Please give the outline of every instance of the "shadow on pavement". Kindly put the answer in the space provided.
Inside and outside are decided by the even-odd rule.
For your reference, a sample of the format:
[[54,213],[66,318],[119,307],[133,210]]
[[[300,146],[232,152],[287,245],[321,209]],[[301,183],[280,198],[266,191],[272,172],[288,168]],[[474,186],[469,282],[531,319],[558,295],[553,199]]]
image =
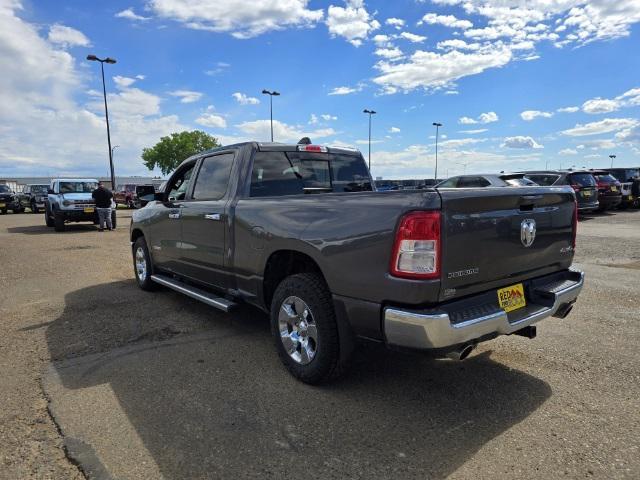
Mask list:
[[44,224],[40,225],[33,225],[9,227],[6,229],[8,233],[24,234],[31,235],[52,234],[59,235],[69,232],[88,231],[96,231],[98,227],[90,223],[70,223],[65,225],[65,232],[55,232],[54,227],[48,227]]
[[[432,360],[422,356],[397,353],[373,344],[358,349],[349,373],[336,383],[320,387],[307,386],[292,379],[282,367],[272,344],[266,315],[244,306],[232,315],[223,314],[167,290],[151,294],[139,291],[131,280],[81,289],[66,296],[66,307],[62,315],[47,327],[46,335],[52,359],[62,360],[125,346],[112,352],[53,363],[62,388],[76,399],[87,389],[108,384],[124,414],[165,478],[238,478],[298,476],[308,478],[442,478],[452,473],[492,439],[532,414],[551,395],[551,389],[545,382],[492,360],[488,354],[473,356],[463,363]],[[134,451],[112,464],[105,446],[91,447],[110,472],[126,469],[128,457],[137,458]],[[72,423],[92,422],[99,431],[115,429],[109,412],[98,409],[94,419],[75,418]],[[99,445],[108,444],[107,433],[98,432]],[[58,418],[64,432],[68,418]],[[91,435],[83,440],[91,445]],[[122,440],[114,437],[113,446]]]

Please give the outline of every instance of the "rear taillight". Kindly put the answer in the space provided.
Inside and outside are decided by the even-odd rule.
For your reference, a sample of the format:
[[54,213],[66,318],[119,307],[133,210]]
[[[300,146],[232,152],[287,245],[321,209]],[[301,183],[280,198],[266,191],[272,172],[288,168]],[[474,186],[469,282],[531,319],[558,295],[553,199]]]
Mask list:
[[602,182],[597,182],[597,185],[598,189],[603,190],[605,190],[609,188],[609,184]]
[[572,247],[575,252],[576,244],[577,229],[578,223],[578,206],[577,201],[574,200],[574,205],[573,226]]
[[392,256],[390,270],[391,274],[396,277],[425,279],[440,277],[440,258],[441,242],[440,238],[441,226],[441,216],[439,211],[417,211],[403,215],[397,230]]

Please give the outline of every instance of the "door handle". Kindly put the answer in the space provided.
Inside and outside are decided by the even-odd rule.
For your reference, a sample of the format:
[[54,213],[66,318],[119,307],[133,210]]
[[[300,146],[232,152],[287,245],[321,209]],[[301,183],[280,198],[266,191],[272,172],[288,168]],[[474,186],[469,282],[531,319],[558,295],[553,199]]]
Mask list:
[[178,213],[169,213],[168,216],[169,219],[179,219],[181,215],[180,216],[180,212],[176,212]]
[[221,220],[221,216],[219,213],[216,213],[212,214],[205,214],[204,217],[205,219],[217,221]]

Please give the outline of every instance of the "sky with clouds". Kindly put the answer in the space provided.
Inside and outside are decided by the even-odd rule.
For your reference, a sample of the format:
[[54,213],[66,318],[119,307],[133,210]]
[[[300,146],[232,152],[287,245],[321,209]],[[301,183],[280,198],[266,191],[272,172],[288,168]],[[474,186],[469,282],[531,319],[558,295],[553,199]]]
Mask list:
[[305,135],[317,143],[357,147],[367,156],[368,117],[361,110],[374,109],[372,136],[372,174],[388,178],[433,177],[435,142],[434,122],[440,122],[439,172],[451,175],[469,172],[576,166],[605,167],[613,153],[619,166],[640,166],[640,2],[636,0],[400,0],[396,1],[234,0],[116,0],[107,2],[0,0],[0,58],[4,67],[0,80],[0,176],[63,175],[106,175],[109,169],[99,64],[85,60],[87,54],[115,57],[116,65],[105,65],[116,174],[149,175],[139,158],[143,147],[152,146],[161,136],[186,129],[202,129],[226,144],[248,140],[269,141],[269,98],[260,93],[265,88],[282,92],[274,101],[274,140],[293,143]]

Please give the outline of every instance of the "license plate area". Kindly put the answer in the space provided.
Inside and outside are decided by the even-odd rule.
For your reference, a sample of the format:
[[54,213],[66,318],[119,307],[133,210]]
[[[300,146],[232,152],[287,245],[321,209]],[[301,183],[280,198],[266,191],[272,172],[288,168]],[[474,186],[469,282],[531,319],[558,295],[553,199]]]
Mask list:
[[85,212],[83,213],[92,213],[94,212],[94,208],[92,207],[85,207],[83,211]]
[[588,190],[584,190],[582,193],[584,197],[590,197],[592,194],[592,192]]
[[2,208],[6,207],[6,204],[4,203],[0,203],[0,208]]
[[514,285],[502,288],[497,290],[497,294],[499,306],[507,313],[524,307],[526,306],[526,301],[524,293],[524,288],[522,282]]

